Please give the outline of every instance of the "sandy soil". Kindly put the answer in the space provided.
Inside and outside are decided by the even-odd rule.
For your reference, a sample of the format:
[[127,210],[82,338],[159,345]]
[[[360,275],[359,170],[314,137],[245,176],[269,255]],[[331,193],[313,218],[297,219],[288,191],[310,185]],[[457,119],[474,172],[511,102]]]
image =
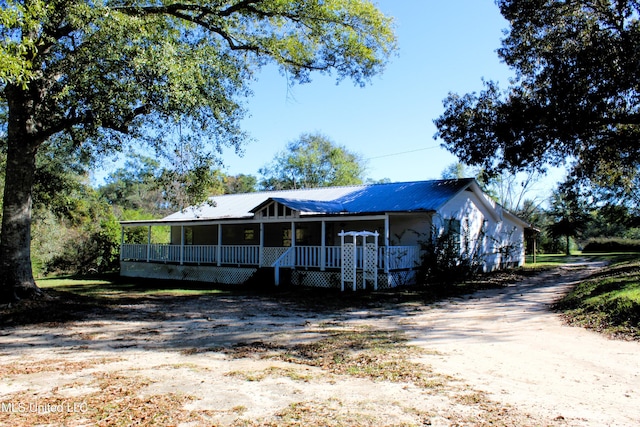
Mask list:
[[488,392],[492,398],[533,414],[564,420],[570,425],[610,425],[629,426],[640,425],[640,343],[610,340],[596,333],[584,329],[565,326],[557,314],[549,312],[549,305],[563,296],[577,282],[600,266],[592,264],[577,264],[544,274],[503,290],[491,290],[479,292],[467,298],[450,301],[433,310],[428,310],[407,320],[415,344],[438,350],[443,356],[428,359],[436,371],[463,378],[475,387]]
[[[586,263],[551,271],[503,289],[484,291],[431,306],[410,302],[329,311],[265,296],[213,296],[193,298],[151,298],[94,312],[77,321],[6,328],[0,332],[0,425],[222,425],[518,425],[623,426],[640,425],[640,342],[613,341],[590,331],[563,325],[561,318],[548,307],[574,284],[600,266]],[[354,331],[361,335],[392,331],[408,337],[410,346],[399,344],[399,352],[392,354],[403,370],[415,373],[397,378],[363,374],[368,363],[386,357],[375,348],[352,348],[362,359],[343,371],[335,353],[322,363],[300,356],[311,345],[338,333]]]

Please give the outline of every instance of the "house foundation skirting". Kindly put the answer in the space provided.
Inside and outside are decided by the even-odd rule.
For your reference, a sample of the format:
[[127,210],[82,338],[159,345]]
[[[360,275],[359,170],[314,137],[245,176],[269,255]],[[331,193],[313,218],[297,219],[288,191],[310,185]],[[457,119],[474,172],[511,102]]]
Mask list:
[[[246,283],[257,272],[258,268],[242,267],[184,265],[127,261],[122,261],[120,273],[123,277],[156,279],[163,280],[179,280],[221,284],[228,285],[238,285]],[[340,289],[341,283],[341,274],[339,270],[328,271],[308,270],[291,270],[290,285],[299,286]],[[415,270],[400,270],[387,273],[379,272],[377,285],[378,289],[387,289],[414,284],[416,276]],[[356,289],[364,289],[361,273],[357,275]],[[352,284],[348,283],[345,287],[346,291],[352,289]],[[365,288],[372,289],[373,285],[368,281]],[[286,286],[289,283],[282,283]]]
[[180,265],[170,264],[121,261],[121,276],[127,277],[156,279],[167,280],[181,280],[213,283],[229,285],[240,284],[247,282],[252,275],[257,271],[257,268],[249,268],[210,266]]
[[[295,286],[301,286],[340,289],[341,285],[341,271],[336,271],[293,270],[291,273],[291,284]],[[387,289],[415,284],[416,274],[415,270],[404,270],[400,271],[392,271],[388,273],[378,272],[377,289]],[[356,289],[360,290],[365,288],[361,274],[357,274],[356,283]],[[348,290],[354,289],[352,283],[345,283],[345,289]],[[366,284],[366,289],[373,289],[372,283],[368,280]]]

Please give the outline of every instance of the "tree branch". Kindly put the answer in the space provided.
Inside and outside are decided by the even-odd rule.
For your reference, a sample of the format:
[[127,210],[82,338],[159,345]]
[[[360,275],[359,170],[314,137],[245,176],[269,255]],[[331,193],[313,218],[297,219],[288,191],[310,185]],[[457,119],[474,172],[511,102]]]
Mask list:
[[[211,22],[213,17],[218,17],[227,16],[242,9],[246,5],[257,2],[255,0],[246,0],[224,10],[217,10],[209,7],[198,5],[177,3],[164,6],[132,7],[115,7],[114,10],[133,16],[169,15],[192,23],[215,33],[222,37],[227,43],[230,49],[235,50],[239,50],[252,51],[256,53],[267,53],[266,51],[262,52],[258,46],[240,43],[221,27]],[[252,11],[259,12],[256,8],[252,8]]]
[[[252,52],[258,55],[274,55],[278,53],[267,50],[256,44],[243,43],[233,37],[230,33],[214,22],[218,18],[228,17],[236,13],[247,12],[263,18],[282,16],[294,22],[301,23],[300,17],[294,14],[279,12],[268,12],[255,7],[255,5],[260,4],[264,0],[244,0],[221,10],[206,6],[192,4],[176,3],[163,6],[115,7],[114,10],[134,16],[169,15],[193,23],[218,35],[225,41],[231,50]],[[310,63],[301,63],[288,58],[281,57],[282,61],[295,67],[316,71],[325,70],[336,64],[328,64],[324,66],[315,66]]]

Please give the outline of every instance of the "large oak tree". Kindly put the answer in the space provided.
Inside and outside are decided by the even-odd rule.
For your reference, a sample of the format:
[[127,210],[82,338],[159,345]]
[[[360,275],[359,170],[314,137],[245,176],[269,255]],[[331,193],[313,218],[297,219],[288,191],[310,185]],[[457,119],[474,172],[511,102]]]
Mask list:
[[37,295],[39,291],[31,273],[30,250],[31,200],[36,154],[53,140],[62,141],[78,156],[95,156],[121,149],[128,144],[145,143],[170,157],[183,148],[210,160],[223,146],[240,147],[245,137],[238,124],[244,110],[242,100],[249,92],[247,83],[258,68],[268,63],[277,63],[292,82],[309,82],[311,72],[333,72],[338,79],[349,78],[362,85],[382,69],[396,46],[391,21],[366,0],[98,0],[89,2],[76,0],[0,0],[0,115],[4,117],[2,143],[7,153],[6,177],[0,247],[0,301]]
[[464,95],[450,94],[444,102],[445,111],[435,122],[438,129],[436,136],[442,138],[445,146],[464,163],[483,167],[487,171],[543,169],[548,165],[568,165],[575,178],[584,179],[596,184],[637,192],[632,182],[640,170],[640,3],[636,0],[498,0],[497,4],[510,26],[498,52],[501,59],[515,71],[515,77],[506,90],[501,90],[496,82],[487,81],[483,91]]

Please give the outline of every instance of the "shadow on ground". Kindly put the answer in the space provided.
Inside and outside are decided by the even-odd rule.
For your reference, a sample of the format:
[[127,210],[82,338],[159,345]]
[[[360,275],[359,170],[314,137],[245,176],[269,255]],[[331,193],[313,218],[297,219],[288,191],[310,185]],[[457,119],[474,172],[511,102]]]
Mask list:
[[184,351],[205,351],[255,342],[272,342],[307,341],[317,337],[317,330],[310,329],[309,325],[342,326],[347,322],[365,322],[383,319],[392,327],[397,327],[397,322],[439,300],[467,294],[480,289],[504,288],[522,279],[540,273],[535,271],[523,270],[487,275],[461,286],[439,286],[383,291],[342,292],[327,289],[283,288],[258,291],[246,288],[221,288],[211,289],[209,285],[194,283],[180,283],[180,288],[176,289],[176,282],[148,281],[97,281],[79,285],[60,286],[46,290],[46,297],[33,301],[21,301],[13,305],[0,308],[0,325],[5,326],[0,336],[0,345],[3,350],[16,349],[20,347],[41,347],[78,350],[89,349],[106,351],[126,348],[149,349],[174,349]]

